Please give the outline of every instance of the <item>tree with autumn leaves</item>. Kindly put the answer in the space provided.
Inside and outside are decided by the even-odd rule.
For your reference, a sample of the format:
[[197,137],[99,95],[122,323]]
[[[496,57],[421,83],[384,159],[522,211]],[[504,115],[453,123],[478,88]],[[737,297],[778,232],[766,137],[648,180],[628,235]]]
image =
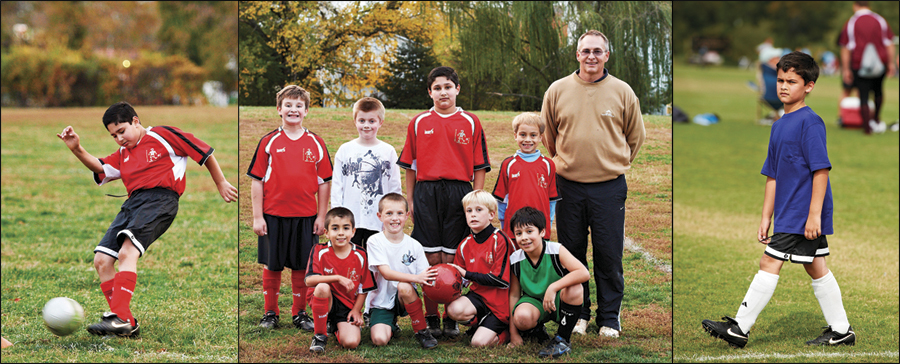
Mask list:
[[421,108],[418,104],[405,103],[409,96],[392,101],[388,95],[399,90],[426,93],[426,84],[408,85],[435,66],[426,54],[433,54],[438,64],[453,66],[459,73],[463,89],[458,102],[464,109],[537,110],[548,84],[576,69],[575,49],[578,36],[588,29],[598,29],[608,34],[615,57],[609,64],[610,72],[629,83],[650,111],[671,101],[671,3],[654,1],[612,2],[524,2],[502,1],[454,2],[353,2],[343,6],[321,2],[240,2],[240,104],[245,105],[271,105],[278,90],[286,84],[297,84],[311,91],[314,106],[347,106],[360,97],[373,95],[398,108]]

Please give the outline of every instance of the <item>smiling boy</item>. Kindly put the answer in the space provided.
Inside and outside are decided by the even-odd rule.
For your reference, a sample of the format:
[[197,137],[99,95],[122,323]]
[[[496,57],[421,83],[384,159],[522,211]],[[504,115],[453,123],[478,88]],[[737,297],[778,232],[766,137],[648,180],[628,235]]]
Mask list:
[[571,351],[571,336],[581,310],[583,295],[581,284],[588,281],[590,277],[586,267],[561,244],[542,240],[546,219],[542,212],[527,205],[515,212],[509,221],[521,248],[510,256],[511,269],[510,302],[511,306],[510,343],[511,347],[521,344],[524,336],[543,340],[547,336],[543,325],[548,321],[556,321],[559,325],[558,332],[553,338],[545,343],[545,347],[538,353],[539,357],[558,357]]
[[[749,331],[772,296],[777,285],[781,268],[785,261],[802,264],[812,280],[811,284],[828,326],[820,337],[806,342],[807,345],[855,345],[856,336],[849,323],[843,306],[840,288],[832,273],[826,266],[825,258],[829,253],[826,235],[833,234],[833,205],[829,177],[831,166],[826,149],[826,130],[823,120],[805,104],[805,98],[814,88],[819,69],[813,58],[801,52],[793,52],[782,57],[777,66],[778,72],[777,81],[779,98],[784,104],[785,115],[773,124],[766,158],[761,173],[767,176],[762,214],[756,237],[760,243],[767,245],[759,263],[760,269],[755,276],[734,318],[723,316],[724,322],[704,320],[701,325],[712,336],[723,340],[735,347],[742,348],[747,344]],[[768,235],[773,213],[776,218],[773,236]]]
[[326,234],[328,241],[327,245],[318,244],[311,253],[305,281],[306,285],[314,289],[310,305],[312,309],[315,333],[309,351],[316,353],[324,353],[327,340],[327,325],[329,321],[336,327],[335,336],[342,347],[352,349],[359,345],[361,338],[360,327],[365,326],[361,311],[368,292],[376,288],[374,278],[368,268],[366,251],[352,243],[351,239],[355,231],[354,215],[346,208],[339,207],[329,210],[325,216]]
[[353,237],[353,243],[365,248],[368,238],[382,230],[382,221],[377,217],[379,201],[388,193],[401,193],[401,179],[400,168],[396,163],[397,153],[393,146],[378,139],[378,131],[384,123],[385,109],[380,100],[370,97],[363,97],[353,105],[353,120],[359,137],[340,146],[335,155],[331,194],[331,207],[346,207],[353,212],[357,223],[356,232]]
[[512,231],[510,224],[510,218],[522,207],[529,206],[539,209],[546,218],[545,228],[542,233],[544,239],[549,239],[551,235],[550,223],[552,213],[559,198],[556,186],[556,167],[552,159],[542,156],[538,146],[541,142],[545,128],[545,124],[538,113],[523,113],[516,116],[512,122],[515,140],[519,148],[514,155],[506,158],[501,164],[500,172],[492,195],[499,201],[498,208],[500,214],[501,226],[504,232],[513,242],[515,247],[519,248]]
[[259,327],[271,329],[278,326],[279,314],[278,297],[281,285],[282,272],[285,267],[291,269],[292,311],[292,322],[298,328],[308,331],[314,330],[312,321],[306,313],[307,299],[307,287],[304,283],[306,265],[312,249],[318,242],[318,236],[324,233],[324,216],[327,210],[332,174],[332,165],[326,144],[322,138],[303,127],[304,118],[309,112],[310,96],[307,91],[297,85],[288,85],[276,94],[276,109],[282,121],[281,126],[262,137],[251,160],[247,175],[252,178],[251,193],[253,221],[253,230],[258,236],[258,262],[265,265],[262,276],[264,303],[264,315],[260,322]]
[[[178,202],[186,187],[185,171],[188,157],[207,168],[225,202],[237,201],[237,189],[226,180],[213,154],[214,149],[191,134],[170,126],[144,127],[132,106],[125,101],[109,106],[103,116],[103,124],[119,146],[118,150],[103,159],[95,158],[81,146],[79,137],[72,126],[66,127],[58,136],[81,162],[94,173],[94,179],[98,186],[121,178],[128,192],[128,198],[94,251],[94,266],[99,276],[101,290],[109,305],[110,312],[104,313],[100,322],[89,326],[87,330],[92,334],[101,336],[114,335],[133,338],[140,334],[139,322],[133,316],[130,306],[137,282],[137,263],[152,243],[166,231],[174,220],[178,211]],[[114,265],[118,260],[118,273]]]

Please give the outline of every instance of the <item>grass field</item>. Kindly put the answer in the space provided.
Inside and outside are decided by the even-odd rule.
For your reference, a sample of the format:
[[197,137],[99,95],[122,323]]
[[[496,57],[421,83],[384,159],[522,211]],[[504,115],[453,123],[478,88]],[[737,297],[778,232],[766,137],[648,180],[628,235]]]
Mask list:
[[[834,235],[828,237],[831,255],[825,259],[840,285],[844,306],[858,339],[855,347],[807,348],[804,342],[820,335],[826,324],[804,268],[785,263],[775,294],[751,330],[749,344],[742,350],[735,349],[703,332],[700,321],[734,315],[756,272],[764,247],[755,240],[766,178],[759,173],[765,158],[770,128],[755,123],[755,96],[744,84],[754,78],[754,72],[729,68],[702,68],[676,63],[674,102],[692,117],[699,113],[718,113],[722,121],[716,125],[677,124],[673,126],[674,197],[674,349],[676,362],[725,361],[754,362],[898,362],[898,199],[898,132],[866,136],[859,130],[840,129],[836,124],[840,86],[838,77],[821,77],[806,102],[826,122],[829,157],[833,167],[830,173],[834,203]],[[881,117],[889,123],[898,118],[898,80],[894,78],[885,81],[885,104]]]
[[[626,282],[622,316],[623,332],[619,339],[601,339],[596,334],[597,327],[592,320],[589,328],[595,334],[586,336],[574,336],[574,350],[570,356],[559,360],[567,362],[668,362],[672,361],[671,332],[671,253],[671,119],[667,117],[644,116],[648,139],[627,176],[629,185],[626,220],[626,237],[634,242],[634,250],[626,251],[623,259]],[[262,266],[256,263],[256,236],[253,232],[250,196],[250,178],[242,175],[240,182],[240,327],[239,362],[304,362],[313,361],[336,362],[527,362],[536,360],[540,344],[528,344],[518,349],[497,348],[471,349],[465,337],[455,342],[441,341],[438,347],[424,352],[412,337],[412,329],[406,317],[399,322],[403,331],[385,347],[373,347],[367,329],[363,329],[363,341],[356,350],[341,349],[334,339],[330,339],[325,356],[315,356],[307,351],[313,334],[298,331],[290,322],[290,301],[289,273],[285,270],[279,303],[281,308],[281,327],[273,331],[260,330],[257,325],[264,311],[261,282]],[[487,174],[485,188],[492,191],[497,177],[499,163],[517,150],[510,125],[514,112],[480,112],[474,112],[481,120],[485,131],[493,170]],[[305,119],[304,126],[324,138],[332,157],[343,143],[357,137],[349,108],[331,109],[313,108]],[[281,124],[274,107],[242,107],[240,113],[240,169],[244,174],[260,137]],[[409,110],[387,110],[385,125],[379,130],[379,138],[394,146],[398,153],[404,144],[408,120],[419,111]],[[556,324],[548,324],[548,332],[555,332]],[[412,224],[407,224],[406,232],[411,233]],[[556,240],[555,227],[551,240]]]
[[[66,337],[56,337],[44,327],[40,309],[51,297],[66,296],[75,299],[85,308],[86,325],[97,322],[108,306],[99,289],[99,280],[93,266],[93,250],[126,199],[105,196],[127,194],[121,181],[97,187],[88,171],[55,135],[68,125],[74,126],[86,150],[98,157],[106,157],[118,148],[101,123],[104,108],[28,109],[2,109],[2,336],[15,344],[3,350],[1,362],[237,362],[237,204],[224,204],[205,167],[189,161],[187,169],[187,188],[180,200],[178,216],[168,231],[149,248],[138,264],[138,281],[131,309],[141,322],[141,339],[102,338],[91,335],[83,328]],[[144,126],[173,125],[193,134],[216,149],[215,155],[227,179],[236,186],[238,181],[237,108],[135,106]]]

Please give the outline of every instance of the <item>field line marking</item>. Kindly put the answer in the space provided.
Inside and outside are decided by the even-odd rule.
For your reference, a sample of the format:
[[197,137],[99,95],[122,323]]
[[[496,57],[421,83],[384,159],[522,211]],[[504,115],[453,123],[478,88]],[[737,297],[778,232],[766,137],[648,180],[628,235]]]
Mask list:
[[135,351],[134,354],[139,357],[160,357],[185,362],[230,362],[234,363],[238,361],[236,354],[234,357],[221,355],[220,356],[210,355],[201,355],[193,356],[179,353],[164,351],[166,352],[141,352]]
[[671,273],[673,268],[669,265],[662,262],[661,261],[642,249],[642,247],[636,243],[629,237],[625,237],[624,244],[625,249],[629,251],[641,254],[643,259],[649,262],[662,271],[666,273]]
[[839,352],[831,353],[810,352],[793,354],[767,353],[752,353],[736,355],[727,355],[714,357],[712,356],[676,356],[674,360],[692,362],[719,361],[749,360],[748,359],[758,360],[781,359],[795,359],[799,358],[828,359],[840,358],[849,359],[874,356],[877,357],[885,357],[898,358],[899,352],[883,351],[885,352],[873,352],[841,353]]

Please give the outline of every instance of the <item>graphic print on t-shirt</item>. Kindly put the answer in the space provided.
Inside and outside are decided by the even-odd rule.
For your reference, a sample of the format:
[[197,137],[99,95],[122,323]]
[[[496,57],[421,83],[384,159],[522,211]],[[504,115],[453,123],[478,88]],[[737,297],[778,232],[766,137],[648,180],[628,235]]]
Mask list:
[[383,194],[383,178],[390,178],[390,173],[393,163],[390,161],[382,160],[370,150],[367,150],[365,154],[350,159],[342,168],[342,175],[346,177],[353,176],[353,180],[351,186],[359,188],[363,194],[360,203],[363,213],[373,213],[377,208],[377,204],[376,197]]

